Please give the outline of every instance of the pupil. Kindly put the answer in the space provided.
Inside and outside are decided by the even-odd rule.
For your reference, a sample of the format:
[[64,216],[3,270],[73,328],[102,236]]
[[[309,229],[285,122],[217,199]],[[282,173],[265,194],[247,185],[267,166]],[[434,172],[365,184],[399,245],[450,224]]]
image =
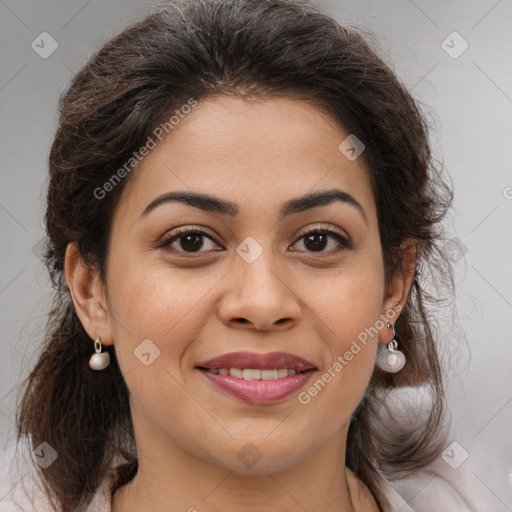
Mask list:
[[[321,250],[325,248],[327,244],[327,236],[322,233],[314,233],[307,236],[305,240],[305,244],[308,250]],[[308,245],[310,241],[312,244]]]
[[203,244],[202,235],[199,233],[193,233],[191,234],[187,234],[182,237],[181,246],[184,250],[191,251],[195,251],[200,250]]

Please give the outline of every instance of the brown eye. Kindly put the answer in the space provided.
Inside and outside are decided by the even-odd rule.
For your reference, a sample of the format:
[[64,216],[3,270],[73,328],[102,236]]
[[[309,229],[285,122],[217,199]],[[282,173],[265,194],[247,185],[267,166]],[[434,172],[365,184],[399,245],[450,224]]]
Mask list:
[[[195,228],[189,228],[191,229],[178,230],[174,232],[161,243],[159,247],[175,252],[190,253],[207,252],[205,251],[201,251],[209,242],[213,243],[214,247],[216,246],[213,239],[204,232]],[[207,248],[208,250],[212,248]]]
[[315,232],[302,237],[304,238],[304,244],[307,249],[313,251],[323,251],[328,244],[329,235],[326,235],[325,233]]
[[[302,242],[307,251],[312,252],[329,252],[330,249],[334,249],[334,252],[345,249],[351,249],[351,244],[347,239],[335,231],[317,228],[304,233],[296,243]],[[334,242],[329,242],[330,240],[334,240]],[[325,251],[326,247],[329,249]]]
[[181,248],[188,252],[195,252],[201,249],[204,244],[203,235],[200,233],[188,233],[190,234],[181,235],[178,240],[180,240],[180,244],[179,244]]

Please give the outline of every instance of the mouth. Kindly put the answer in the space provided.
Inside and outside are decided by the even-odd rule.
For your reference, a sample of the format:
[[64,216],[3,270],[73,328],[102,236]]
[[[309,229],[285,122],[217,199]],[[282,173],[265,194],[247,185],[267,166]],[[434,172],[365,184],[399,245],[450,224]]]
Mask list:
[[216,389],[235,397],[245,402],[257,404],[271,403],[283,400],[300,389],[317,369],[313,364],[295,355],[279,352],[263,354],[244,352],[238,352],[223,355],[207,361],[199,363],[196,367]]
[[246,380],[277,380],[303,373],[313,371],[313,369],[303,370],[298,372],[292,368],[269,369],[237,368],[200,368],[198,369],[220,375],[233,377]]

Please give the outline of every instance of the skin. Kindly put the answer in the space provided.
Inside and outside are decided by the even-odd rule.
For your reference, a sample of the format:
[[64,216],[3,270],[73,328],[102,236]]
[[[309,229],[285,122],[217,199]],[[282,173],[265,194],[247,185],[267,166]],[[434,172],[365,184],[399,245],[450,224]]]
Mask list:
[[[364,329],[374,325],[378,319],[405,304],[412,281],[415,258],[413,247],[406,252],[403,271],[386,288],[375,203],[367,170],[360,158],[350,162],[337,148],[349,133],[313,106],[292,99],[244,100],[221,96],[200,102],[142,162],[130,177],[113,218],[105,284],[95,272],[89,272],[71,243],[66,253],[66,277],[79,318],[93,341],[99,334],[103,345],[115,345],[117,357],[128,387],[139,459],[139,471],[131,483],[120,488],[112,498],[113,512],[143,510],[172,511],[292,511],[331,512],[378,509],[368,489],[344,467],[348,420],[363,396],[373,370],[378,342],[388,342],[393,336],[387,325],[306,405],[300,404],[296,394],[276,404],[250,404],[216,390],[194,366],[200,361],[238,350],[257,352],[285,351],[309,360],[319,369],[301,392],[323,375]],[[162,204],[141,218],[144,208],[161,194],[175,190],[208,193],[239,204],[239,214],[232,218],[175,202]],[[355,206],[337,201],[279,219],[280,206],[286,201],[309,192],[339,188],[358,200],[366,219]],[[179,227],[201,227],[212,239],[205,237],[200,251],[191,253],[183,238],[173,241],[172,249],[156,247],[159,239]],[[338,230],[354,244],[347,250],[330,236],[326,247],[316,249],[303,238],[303,229],[324,228]],[[147,367],[133,354],[139,343],[148,338],[160,349],[160,356]],[[250,264],[238,255],[235,248],[250,235],[262,247],[262,254]],[[249,469],[236,455],[248,442],[256,446],[262,458]]]

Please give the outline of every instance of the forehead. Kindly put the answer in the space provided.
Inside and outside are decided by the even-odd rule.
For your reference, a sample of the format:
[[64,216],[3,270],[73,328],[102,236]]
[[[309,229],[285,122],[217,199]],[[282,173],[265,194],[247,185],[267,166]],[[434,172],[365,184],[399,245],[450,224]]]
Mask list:
[[182,115],[167,135],[142,160],[134,171],[123,192],[119,207],[126,215],[139,214],[156,196],[176,189],[216,195],[240,203],[240,211],[242,215],[256,205],[264,209],[279,209],[287,198],[303,195],[316,189],[338,188],[349,193],[365,204],[370,216],[374,214],[373,194],[368,172],[361,159],[350,160],[339,148],[350,134],[329,116],[306,102],[290,99],[248,100],[219,96],[199,103],[188,114]]

